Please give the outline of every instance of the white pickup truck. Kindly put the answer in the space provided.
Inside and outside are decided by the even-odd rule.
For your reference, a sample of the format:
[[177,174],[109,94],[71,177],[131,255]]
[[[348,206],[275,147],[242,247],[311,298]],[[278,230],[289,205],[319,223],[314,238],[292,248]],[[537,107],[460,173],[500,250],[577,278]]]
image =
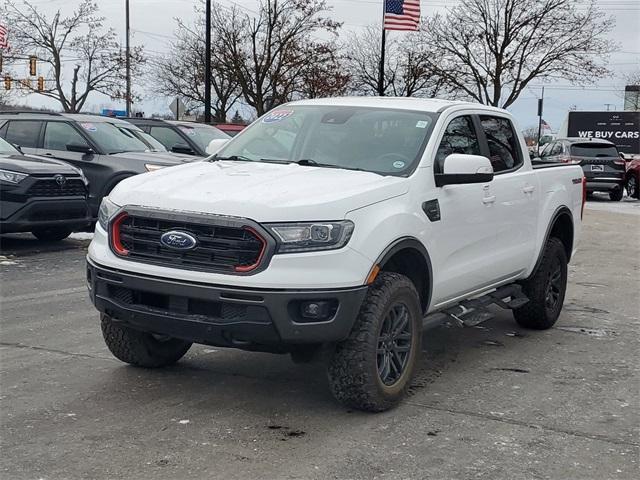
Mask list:
[[194,343],[278,353],[290,353],[295,361],[308,361],[318,355],[327,362],[330,385],[336,398],[352,408],[379,412],[398,404],[409,385],[419,357],[422,330],[447,321],[470,326],[491,317],[486,307],[492,303],[512,310],[516,321],[523,327],[546,330],[556,322],[562,308],[567,280],[567,265],[578,244],[585,193],[582,168],[571,165],[533,167],[522,136],[508,111],[476,104],[425,99],[363,97],[308,100],[289,103],[266,114],[206,160],[144,174],[123,181],[104,199],[88,257],[87,280],[91,298],[101,315],[102,332],[109,348],[118,359],[141,367],[161,367],[178,361]]

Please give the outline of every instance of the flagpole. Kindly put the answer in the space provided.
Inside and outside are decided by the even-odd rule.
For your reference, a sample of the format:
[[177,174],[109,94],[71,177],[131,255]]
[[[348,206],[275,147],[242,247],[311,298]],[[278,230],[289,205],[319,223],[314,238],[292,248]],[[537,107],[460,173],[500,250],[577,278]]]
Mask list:
[[544,100],[544,85],[542,88],[542,92],[541,97],[538,101],[538,111],[539,121],[538,128],[537,149],[537,153],[539,157],[540,153],[540,143],[542,127],[543,104]]
[[385,58],[386,32],[384,26],[384,19],[386,11],[386,0],[383,0],[382,3],[383,7],[382,26],[381,52],[379,68],[378,83],[378,96],[384,96],[384,80]]

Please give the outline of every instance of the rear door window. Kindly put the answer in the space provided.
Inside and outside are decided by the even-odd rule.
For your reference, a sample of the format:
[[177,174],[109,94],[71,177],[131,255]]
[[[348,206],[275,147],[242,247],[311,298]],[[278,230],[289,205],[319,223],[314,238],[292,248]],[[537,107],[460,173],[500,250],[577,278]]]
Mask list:
[[619,155],[615,146],[607,144],[587,143],[583,144],[575,144],[571,145],[571,155],[578,157],[591,157],[595,158],[600,157],[618,157]]
[[67,151],[67,145],[73,144],[76,145],[89,146],[87,142],[80,133],[75,130],[70,124],[63,122],[47,122],[45,129],[43,148],[52,150],[63,151]]
[[12,144],[27,148],[38,148],[39,137],[42,123],[41,121],[21,120],[9,121],[8,124],[5,140]]
[[506,118],[481,115],[480,119],[487,141],[489,149],[489,158],[491,162],[495,173],[514,169],[519,167],[523,162],[522,154],[519,141],[512,124],[510,120]]

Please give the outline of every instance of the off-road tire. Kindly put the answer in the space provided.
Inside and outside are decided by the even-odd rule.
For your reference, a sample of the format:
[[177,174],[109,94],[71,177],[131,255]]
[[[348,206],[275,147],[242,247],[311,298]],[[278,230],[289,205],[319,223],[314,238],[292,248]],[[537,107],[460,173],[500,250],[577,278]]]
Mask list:
[[623,197],[624,193],[623,188],[621,187],[614,190],[609,191],[609,197],[611,201],[621,201]]
[[[371,286],[348,338],[337,344],[328,366],[328,374],[330,387],[335,398],[346,406],[363,411],[378,412],[390,409],[398,404],[404,396],[413,376],[420,352],[422,319],[419,296],[414,285],[406,276],[395,273],[381,272]],[[401,375],[395,383],[389,386],[385,385],[381,379],[378,370],[378,343],[383,323],[392,308],[398,305],[404,305],[408,311],[411,328],[410,350]]]
[[72,230],[64,227],[52,227],[50,228],[41,228],[33,230],[32,233],[38,240],[45,241],[60,241],[68,237],[72,232]]
[[[561,311],[565,296],[567,279],[567,257],[563,243],[558,238],[552,237],[547,241],[541,262],[532,276],[522,283],[523,291],[530,300],[527,304],[513,311],[516,322],[522,327],[540,330],[551,328],[556,322]],[[552,277],[559,267],[560,271],[559,292],[557,301],[552,308],[547,302],[548,290]]]
[[101,328],[105,342],[112,354],[121,361],[138,367],[155,368],[172,365],[185,355],[192,344],[182,340],[171,338],[159,340],[153,334],[132,329],[113,320],[109,316],[102,314],[101,319]]

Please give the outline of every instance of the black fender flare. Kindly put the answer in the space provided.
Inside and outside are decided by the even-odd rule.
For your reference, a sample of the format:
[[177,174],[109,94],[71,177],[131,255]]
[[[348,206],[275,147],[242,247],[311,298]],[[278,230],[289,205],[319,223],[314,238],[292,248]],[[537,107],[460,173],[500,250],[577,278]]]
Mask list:
[[[564,205],[557,208],[553,214],[547,226],[544,238],[539,250],[538,255],[536,262],[531,274],[532,275],[536,272],[542,260],[544,253],[544,249],[550,237],[552,230],[559,218],[563,216],[567,216],[571,222],[572,230],[572,243],[570,251],[573,249],[573,232],[574,228],[573,215],[570,209]],[[570,252],[568,256],[569,261],[570,259]]]
[[425,312],[428,311],[432,298],[433,284],[433,274],[432,263],[428,252],[424,244],[414,237],[406,236],[395,240],[384,249],[375,262],[376,265],[383,269],[384,265],[399,251],[407,249],[412,249],[418,251],[423,257],[426,263],[428,271],[427,288],[425,302]]

